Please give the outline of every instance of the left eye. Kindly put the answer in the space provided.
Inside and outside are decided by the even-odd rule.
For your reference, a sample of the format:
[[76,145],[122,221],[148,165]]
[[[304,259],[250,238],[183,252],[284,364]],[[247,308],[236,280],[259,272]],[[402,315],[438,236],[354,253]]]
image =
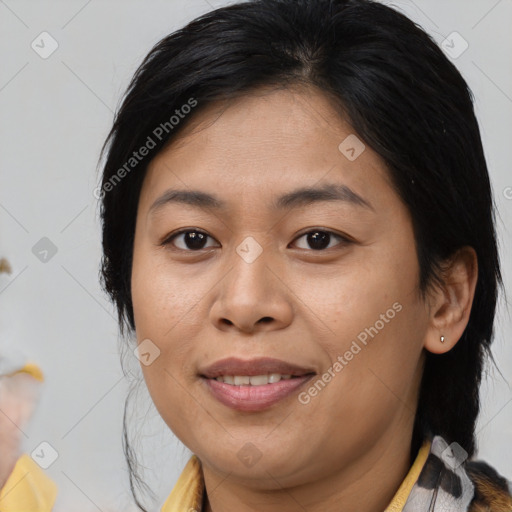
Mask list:
[[[212,245],[206,245],[208,238],[214,241],[213,237],[202,231],[193,229],[189,229],[180,231],[171,235],[162,242],[162,245],[173,245],[181,250],[194,252],[207,248],[212,247]],[[332,247],[331,243],[335,238],[340,241],[339,245],[346,245],[350,243],[350,240],[343,236],[327,230],[315,229],[304,233],[295,239],[295,241],[305,238],[306,242],[311,247],[300,247],[298,248],[306,249],[310,248],[315,251],[321,251]],[[184,246],[180,247],[173,240],[181,238]]]
[[213,238],[204,232],[199,230],[190,229],[188,230],[183,230],[172,235],[165,240],[161,245],[170,245],[168,244],[176,245],[172,242],[175,238],[182,237],[186,247],[178,247],[178,249],[196,251],[210,247],[205,245],[205,243],[208,238]]
[[[350,241],[346,238],[333,232],[317,229],[306,232],[294,240],[299,240],[306,237],[306,243],[310,245],[310,248],[316,251],[320,251],[331,247],[331,243],[334,238],[338,239],[342,242],[338,245],[347,245]],[[299,247],[301,248],[308,249],[308,247]]]

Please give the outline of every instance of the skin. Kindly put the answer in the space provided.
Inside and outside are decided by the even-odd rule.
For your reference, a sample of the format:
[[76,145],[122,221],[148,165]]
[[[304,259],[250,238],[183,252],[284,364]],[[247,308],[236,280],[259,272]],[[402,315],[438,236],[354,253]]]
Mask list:
[[[337,147],[353,131],[319,90],[260,90],[228,104],[214,104],[199,112],[174,143],[157,155],[150,164],[141,191],[137,215],[132,273],[132,294],[137,340],[151,339],[161,353],[150,365],[141,365],[150,394],[162,418],[181,441],[201,459],[207,494],[206,510],[216,512],[228,510],[281,512],[353,510],[373,512],[386,508],[409,469],[409,451],[425,350],[441,354],[454,346],[467,326],[477,278],[476,256],[472,248],[463,248],[446,271],[446,285],[431,291],[427,301],[422,301],[418,291],[419,271],[410,214],[390,184],[384,161],[368,147],[352,162]],[[374,324],[397,302],[403,307],[308,404],[299,403],[297,395],[311,384],[262,412],[236,412],[215,400],[198,374],[200,368],[231,355],[247,359],[266,355],[315,369],[320,377],[347,351],[360,332]],[[347,202],[322,200],[293,210],[273,211],[269,204],[274,198],[300,187],[327,184],[345,184],[371,204],[374,210]],[[148,213],[153,202],[170,188],[195,189],[214,194],[229,204],[225,211],[205,210],[171,202],[154,213]],[[209,234],[204,250],[196,251],[179,235],[165,246],[159,244],[183,227]],[[315,250],[304,234],[318,229],[347,237],[348,243],[332,235],[327,249]],[[251,235],[264,251],[250,264],[240,257],[235,248]],[[250,441],[262,457],[249,468],[236,455]]]

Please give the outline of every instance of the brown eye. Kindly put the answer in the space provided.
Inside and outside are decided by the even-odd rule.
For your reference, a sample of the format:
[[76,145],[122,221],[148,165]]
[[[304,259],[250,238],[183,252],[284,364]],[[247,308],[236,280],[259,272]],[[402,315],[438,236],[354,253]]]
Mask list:
[[[187,230],[182,230],[172,235],[165,240],[161,245],[173,245],[181,250],[190,251],[198,251],[212,246],[206,245],[208,238],[212,238],[207,234],[199,230],[189,229]],[[174,243],[174,239],[181,240],[181,247]]]
[[303,234],[295,240],[299,240],[304,237],[309,247],[299,247],[307,250],[309,248],[315,251],[321,251],[328,248],[332,247],[331,243],[333,239],[337,239],[342,242],[337,245],[346,245],[351,242],[346,238],[330,231],[315,229]]

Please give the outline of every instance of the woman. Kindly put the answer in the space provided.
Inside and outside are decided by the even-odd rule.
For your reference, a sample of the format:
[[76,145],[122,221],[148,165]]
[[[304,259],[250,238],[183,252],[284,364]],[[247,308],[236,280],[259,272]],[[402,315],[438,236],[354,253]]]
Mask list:
[[[162,511],[245,511],[499,511],[512,510],[511,484],[486,463],[472,460],[476,449],[475,424],[479,410],[478,391],[485,357],[489,357],[500,272],[491,189],[470,91],[460,74],[431,39],[406,17],[383,5],[366,0],[259,0],[217,9],[157,43],[136,72],[107,141],[101,188],[97,188],[103,225],[102,283],[117,307],[121,332],[130,336],[152,398],[163,420],[193,454]],[[128,444],[124,447],[132,470],[135,464]]]

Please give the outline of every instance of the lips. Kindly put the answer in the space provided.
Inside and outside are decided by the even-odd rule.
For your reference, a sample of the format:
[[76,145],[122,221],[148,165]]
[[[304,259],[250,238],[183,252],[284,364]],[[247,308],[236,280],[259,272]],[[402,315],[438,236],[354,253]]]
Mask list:
[[310,367],[302,367],[295,364],[272,358],[259,358],[248,360],[244,360],[233,357],[220,360],[206,367],[199,370],[200,376],[210,379],[214,379],[221,376],[255,376],[267,374],[273,374],[290,375],[293,377],[298,377],[316,373],[314,369]]
[[[293,394],[310,380],[316,373],[313,368],[301,366],[273,358],[261,358],[246,360],[232,357],[218,361],[207,367],[201,369],[199,373],[208,390],[210,395],[222,404],[232,409],[247,412],[255,412],[262,411],[283,400]],[[253,384],[252,379],[257,379]]]

